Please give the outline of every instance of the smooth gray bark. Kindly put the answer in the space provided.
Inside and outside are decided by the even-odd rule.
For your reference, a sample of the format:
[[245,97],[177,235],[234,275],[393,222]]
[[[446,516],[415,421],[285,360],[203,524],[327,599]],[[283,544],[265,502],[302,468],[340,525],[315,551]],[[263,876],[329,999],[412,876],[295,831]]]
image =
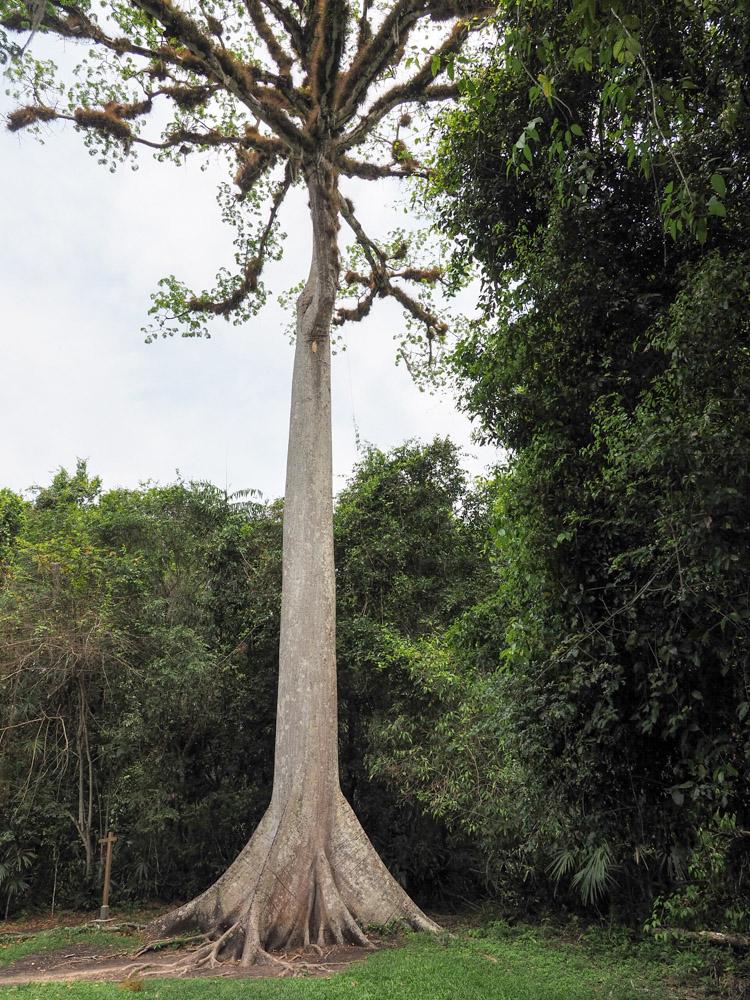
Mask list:
[[308,280],[298,302],[284,517],[282,606],[274,781],[271,804],[248,844],[223,876],[200,897],[148,925],[151,937],[162,937],[192,926],[207,932],[212,941],[194,957],[198,963],[238,957],[244,964],[268,957],[269,950],[299,946],[317,949],[327,943],[368,943],[361,927],[402,919],[415,928],[437,930],[437,926],[420,911],[386,869],[341,792],[339,784],[335,636],[335,581],[333,544],[330,371],[330,329],[338,282],[339,266],[337,239],[339,205],[336,172],[323,156],[305,165],[313,232],[312,261]]

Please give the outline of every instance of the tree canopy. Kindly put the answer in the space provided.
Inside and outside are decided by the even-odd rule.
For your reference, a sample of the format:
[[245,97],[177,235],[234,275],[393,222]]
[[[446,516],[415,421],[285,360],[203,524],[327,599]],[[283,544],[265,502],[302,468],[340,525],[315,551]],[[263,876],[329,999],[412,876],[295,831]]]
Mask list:
[[[179,163],[188,155],[219,156],[227,162],[232,180],[220,192],[223,219],[236,227],[235,271],[221,270],[214,288],[195,294],[174,275],[164,278],[155,296],[149,335],[205,335],[209,318],[220,316],[242,324],[264,304],[268,293],[261,278],[265,262],[280,257],[279,211],[289,188],[304,181],[305,164],[323,155],[338,178],[380,179],[425,176],[408,137],[418,144],[426,110],[458,95],[451,67],[470,31],[494,8],[481,0],[456,4],[408,0],[353,11],[344,3],[313,5],[260,0],[219,5],[157,3],[108,4],[101,13],[88,3],[51,2],[47,5],[3,0],[0,11],[0,53],[20,105],[7,116],[8,129],[39,131],[46,122],[72,122],[90,151],[112,167],[143,149]],[[378,297],[393,297],[432,340],[446,328],[426,303],[427,288],[440,277],[435,265],[420,263],[415,248],[400,233],[391,241],[377,242],[364,231],[350,199],[337,199],[336,210],[346,222],[356,247],[341,285],[342,301],[333,320],[337,324],[364,317]],[[77,80],[60,79],[54,63],[36,59],[30,37],[22,48],[14,37],[32,32],[56,35],[86,47]]]

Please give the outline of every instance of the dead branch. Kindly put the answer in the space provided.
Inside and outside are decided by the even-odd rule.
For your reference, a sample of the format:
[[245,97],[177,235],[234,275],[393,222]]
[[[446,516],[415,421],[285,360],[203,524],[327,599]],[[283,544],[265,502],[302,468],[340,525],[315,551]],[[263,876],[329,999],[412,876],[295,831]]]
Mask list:
[[706,942],[717,945],[728,945],[734,948],[743,949],[750,949],[750,936],[734,933],[728,933],[712,931],[692,931],[680,928],[653,927],[649,929],[652,934],[658,935],[665,934],[673,937]]
[[[168,946],[174,947],[175,943],[175,937],[152,940],[148,942],[135,952],[135,957],[137,958],[151,951],[156,951]],[[186,940],[185,944],[201,944],[209,939],[208,934],[200,934]],[[131,925],[139,929],[143,929],[146,925]],[[192,950],[198,950],[197,948]]]

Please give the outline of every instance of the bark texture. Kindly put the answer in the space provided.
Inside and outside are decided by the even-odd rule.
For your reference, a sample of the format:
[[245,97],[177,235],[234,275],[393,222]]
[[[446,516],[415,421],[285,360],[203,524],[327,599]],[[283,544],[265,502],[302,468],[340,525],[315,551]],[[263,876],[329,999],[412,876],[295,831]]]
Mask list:
[[195,962],[212,964],[227,958],[246,964],[269,957],[270,950],[303,947],[315,950],[329,943],[368,943],[361,927],[401,919],[415,928],[437,930],[387,871],[339,788],[338,761],[330,385],[330,330],[338,282],[338,240],[339,199],[336,172],[323,151],[304,165],[314,233],[310,276],[298,301],[284,518],[282,608],[274,777],[271,803],[252,838],[224,875],[200,897],[148,925],[149,936],[161,938],[187,929],[200,928],[210,941],[194,955]]

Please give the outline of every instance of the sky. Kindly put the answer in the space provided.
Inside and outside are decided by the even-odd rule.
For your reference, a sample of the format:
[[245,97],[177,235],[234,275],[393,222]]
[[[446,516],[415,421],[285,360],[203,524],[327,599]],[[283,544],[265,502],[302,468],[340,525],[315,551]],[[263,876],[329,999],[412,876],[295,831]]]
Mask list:
[[[270,499],[283,495],[293,350],[288,331],[291,318],[270,295],[268,306],[244,327],[213,323],[211,339],[173,338],[146,344],[142,329],[159,279],[172,273],[198,290],[211,287],[218,268],[232,260],[232,231],[223,225],[215,198],[217,183],[228,178],[217,163],[201,173],[198,157],[180,167],[140,154],[136,173],[126,163],[113,174],[91,157],[74,129],[56,123],[45,127],[43,144],[29,134],[0,129],[0,401],[0,485],[17,491],[49,483],[57,468],[74,469],[77,456],[88,460],[89,472],[102,476],[104,488],[135,488],[144,481],[205,480],[230,491],[254,488]],[[499,458],[495,451],[472,443],[469,419],[457,411],[450,393],[420,393],[403,364],[395,365],[402,313],[391,303],[383,303],[366,322],[343,327],[345,350],[333,357],[334,492],[343,487],[357,459],[357,439],[387,450],[413,438],[427,441],[446,434],[466,450],[465,467],[476,476]],[[308,275],[309,240],[304,191],[296,189],[281,222],[287,234],[283,260],[264,271],[266,285],[276,293],[292,287]],[[365,225],[405,224],[404,207],[393,208],[396,182],[378,182],[353,190],[354,203]],[[0,114],[15,106],[0,95]]]

